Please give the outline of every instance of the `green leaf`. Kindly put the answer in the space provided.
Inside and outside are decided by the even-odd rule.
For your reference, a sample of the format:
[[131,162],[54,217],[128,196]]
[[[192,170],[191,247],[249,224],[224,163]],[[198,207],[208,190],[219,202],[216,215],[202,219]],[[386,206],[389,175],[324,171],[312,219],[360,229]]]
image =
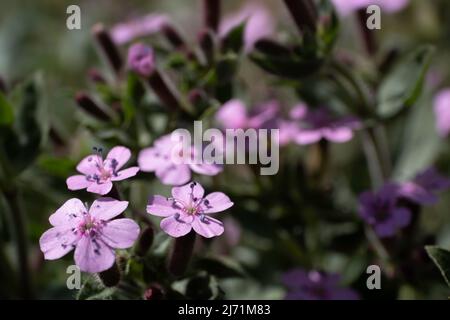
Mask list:
[[435,264],[436,264],[445,280],[448,286],[450,287],[450,251],[447,250],[436,246],[426,246],[425,248],[428,254]]
[[261,40],[256,43],[255,50],[250,54],[250,59],[260,67],[266,71],[275,75],[287,78],[300,79],[315,74],[322,65],[323,61],[324,60],[314,55],[316,54],[308,48],[304,48],[298,47],[294,49],[285,47],[277,43],[267,40]]
[[42,94],[42,78],[36,77],[31,80],[18,87],[13,94],[14,100],[14,104],[17,109],[15,113],[15,117],[13,127],[4,134],[4,151],[7,157],[8,162],[13,169],[14,174],[19,174],[34,162],[40,151],[46,135],[47,124],[46,119],[47,114],[43,111]]
[[231,51],[236,53],[240,51],[242,49],[244,42],[244,37],[245,23],[241,23],[228,32],[222,41],[222,52],[224,52]]
[[7,126],[12,124],[14,119],[14,113],[13,109],[11,105],[1,91],[0,92],[0,126]]
[[396,115],[407,107],[412,106],[421,94],[424,79],[431,60],[433,48],[429,46],[425,46],[416,50],[402,60],[391,72],[384,80],[381,85],[377,97],[378,101],[377,114],[381,117],[388,118]]
[[127,124],[132,120],[135,115],[137,109],[144,95],[145,91],[138,77],[134,74],[130,73],[128,76],[124,93],[123,97],[123,101],[124,121]]

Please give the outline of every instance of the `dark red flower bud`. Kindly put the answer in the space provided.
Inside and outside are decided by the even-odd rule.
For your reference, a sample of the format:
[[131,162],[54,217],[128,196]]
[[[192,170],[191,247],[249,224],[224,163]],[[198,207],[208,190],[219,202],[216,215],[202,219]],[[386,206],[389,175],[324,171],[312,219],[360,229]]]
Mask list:
[[119,75],[122,69],[123,65],[123,61],[118,49],[109,34],[106,30],[102,24],[96,24],[92,29],[92,33],[102,54],[109,64],[114,71],[116,75]]
[[145,290],[144,295],[144,299],[147,300],[162,300],[164,297],[164,291],[160,285],[158,284],[152,284]]
[[97,103],[93,101],[93,99],[83,92],[78,92],[76,95],[75,99],[77,103],[78,106],[84,111],[99,120],[103,121],[107,121],[111,120],[110,116],[104,111],[102,109]]
[[176,238],[175,242],[169,263],[168,268],[169,272],[176,276],[180,276],[185,272],[187,268],[192,255],[196,237],[196,234],[193,230],[186,235],[178,238]]
[[121,274],[118,266],[116,262],[114,262],[113,266],[109,269],[102,272],[98,274],[103,284],[107,287],[113,287],[117,285],[120,281],[121,277]]
[[148,251],[153,243],[154,237],[154,230],[152,226],[147,226],[142,232],[137,243],[136,252],[137,255],[143,257]]
[[300,32],[308,31],[312,32],[316,31],[317,11],[314,2],[311,0],[284,0],[285,3]]
[[217,32],[219,24],[221,7],[221,1],[219,0],[203,0],[204,20],[204,25],[208,28],[216,32]]
[[102,84],[106,83],[106,81],[102,74],[96,69],[95,68],[91,68],[88,72],[88,79],[92,82],[98,84]]

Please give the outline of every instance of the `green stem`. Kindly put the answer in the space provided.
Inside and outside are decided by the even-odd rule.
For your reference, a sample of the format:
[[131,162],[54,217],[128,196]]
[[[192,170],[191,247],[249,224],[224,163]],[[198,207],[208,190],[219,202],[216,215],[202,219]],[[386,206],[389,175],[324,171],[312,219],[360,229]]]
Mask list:
[[19,278],[21,281],[20,288],[21,286],[21,295],[23,299],[32,299],[32,290],[31,273],[28,258],[28,250],[27,235],[25,223],[25,218],[20,201],[18,190],[9,190],[4,192],[6,202],[8,203],[11,220],[16,242],[19,271]]

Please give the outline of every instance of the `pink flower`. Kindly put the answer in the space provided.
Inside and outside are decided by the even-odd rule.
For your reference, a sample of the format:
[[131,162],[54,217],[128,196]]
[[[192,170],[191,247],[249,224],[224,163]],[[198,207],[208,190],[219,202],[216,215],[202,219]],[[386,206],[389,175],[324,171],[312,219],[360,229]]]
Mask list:
[[209,216],[209,214],[223,211],[231,207],[233,203],[224,193],[218,192],[214,192],[204,197],[204,188],[198,183],[192,182],[183,186],[172,188],[172,198],[168,198],[158,195],[150,197],[147,208],[147,212],[156,216],[164,217],[160,224],[161,228],[169,235],[176,238],[188,234],[192,229],[201,236],[208,238],[221,235],[224,231],[223,223]]
[[407,199],[413,202],[418,204],[425,205],[435,204],[438,200],[437,193],[445,190],[450,188],[450,180],[446,177],[441,175],[435,168],[431,167],[419,173],[412,181],[408,181],[400,184],[398,194],[399,192],[399,196]]
[[256,42],[261,39],[270,37],[275,32],[275,21],[272,15],[266,7],[257,2],[250,2],[244,6],[237,12],[225,17],[219,28],[219,36],[224,37],[234,28],[245,22],[244,37],[244,46],[246,53],[252,50]]
[[132,41],[138,38],[157,33],[157,32],[161,31],[162,27],[167,24],[169,20],[167,16],[162,14],[150,14],[145,16],[132,20],[128,22],[118,24],[114,26],[111,30],[111,35],[115,43],[121,45]]
[[112,189],[113,181],[120,181],[136,175],[139,170],[139,167],[132,167],[119,171],[132,155],[129,149],[122,146],[116,146],[109,152],[105,160],[103,160],[101,154],[93,154],[86,157],[78,164],[77,169],[83,175],[75,175],[68,178],[66,182],[69,190],[78,190],[87,188],[87,191],[103,195],[107,194]]
[[79,199],[73,198],[64,203],[55,213],[50,216],[49,221],[53,227],[45,232],[40,239],[40,248],[46,260],[53,260],[61,258],[73,249],[75,249],[74,260],[81,271],[95,273],[107,270],[114,264],[115,258],[114,249],[125,249],[131,247],[139,235],[140,228],[132,219],[122,219],[110,220],[123,212],[128,206],[128,201],[120,201],[110,198],[101,198],[94,201],[90,209],[87,209]]
[[154,52],[152,48],[142,43],[135,43],[128,49],[127,64],[128,68],[137,74],[144,77],[148,77],[155,71],[156,65]]
[[394,13],[403,9],[409,4],[409,0],[331,0],[340,14],[345,16],[350,14],[352,12],[361,9],[369,7],[371,5],[378,5],[384,11],[388,13]]
[[[191,180],[191,171],[201,174],[212,176],[217,174],[223,170],[221,165],[214,164],[180,163],[173,158],[173,153],[180,147],[179,142],[171,139],[171,134],[162,137],[156,140],[153,147],[143,149],[138,156],[138,164],[141,171],[148,172],[155,172],[156,176],[163,184],[170,185],[181,185],[186,183]],[[195,152],[194,147],[191,152]]]
[[324,108],[314,110],[310,111],[309,110],[302,120],[301,125],[294,139],[299,145],[306,145],[318,142],[322,139],[337,143],[344,143],[350,141],[353,137],[353,130],[360,128],[360,122],[356,119],[350,117],[339,119],[335,119],[328,110]]
[[248,112],[243,102],[237,99],[233,99],[225,103],[216,114],[215,119],[224,129],[236,129],[243,128],[241,129],[254,128],[261,128],[270,121],[273,120],[279,109],[279,104],[275,101],[270,101],[257,108],[252,114]]
[[440,91],[436,96],[434,100],[434,110],[436,122],[436,128],[439,135],[444,138],[448,136],[450,132],[450,88],[447,88]]

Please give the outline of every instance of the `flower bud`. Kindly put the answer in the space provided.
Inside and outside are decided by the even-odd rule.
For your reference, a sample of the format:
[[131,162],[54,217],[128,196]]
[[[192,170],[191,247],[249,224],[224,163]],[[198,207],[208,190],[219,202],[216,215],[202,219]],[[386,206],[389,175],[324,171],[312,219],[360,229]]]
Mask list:
[[137,74],[143,77],[149,77],[155,70],[155,59],[154,52],[152,48],[141,43],[136,43],[129,48],[128,53],[127,64],[128,68]]
[[120,282],[121,276],[119,268],[116,262],[114,262],[113,266],[109,269],[102,272],[98,274],[103,284],[107,287],[113,287],[117,285]]
[[309,31],[312,32],[316,31],[317,14],[315,5],[312,0],[284,0],[285,3],[291,15],[300,31],[301,32]]
[[153,227],[149,226],[143,230],[137,243],[136,252],[137,255],[141,257],[145,256],[145,255],[150,248],[153,243],[154,237],[154,232]]
[[147,300],[162,300],[164,297],[164,292],[162,288],[159,284],[152,284],[145,290],[144,295],[144,299]]
[[88,72],[88,79],[93,83],[98,84],[102,84],[106,83],[106,81],[102,74],[96,69],[95,68],[91,68]]
[[168,41],[175,49],[182,50],[187,47],[184,41],[176,29],[171,25],[166,23],[167,24],[164,24],[162,28],[162,32]]
[[169,272],[176,276],[180,276],[185,272],[187,268],[192,255],[193,250],[195,242],[196,233],[192,231],[186,235],[178,238],[176,238],[174,246],[168,267]]
[[98,45],[99,49],[111,67],[118,76],[121,71],[123,66],[123,62],[118,49],[115,44],[112,40],[108,32],[107,32],[102,24],[96,24],[92,29],[92,33]]
[[107,121],[111,120],[110,116],[98,106],[96,102],[93,101],[93,99],[83,92],[78,92],[76,95],[75,99],[77,103],[77,105],[87,113],[99,120],[103,121]]
[[206,27],[216,32],[217,32],[219,24],[220,16],[220,11],[221,7],[220,0],[203,0],[204,19],[204,23]]

